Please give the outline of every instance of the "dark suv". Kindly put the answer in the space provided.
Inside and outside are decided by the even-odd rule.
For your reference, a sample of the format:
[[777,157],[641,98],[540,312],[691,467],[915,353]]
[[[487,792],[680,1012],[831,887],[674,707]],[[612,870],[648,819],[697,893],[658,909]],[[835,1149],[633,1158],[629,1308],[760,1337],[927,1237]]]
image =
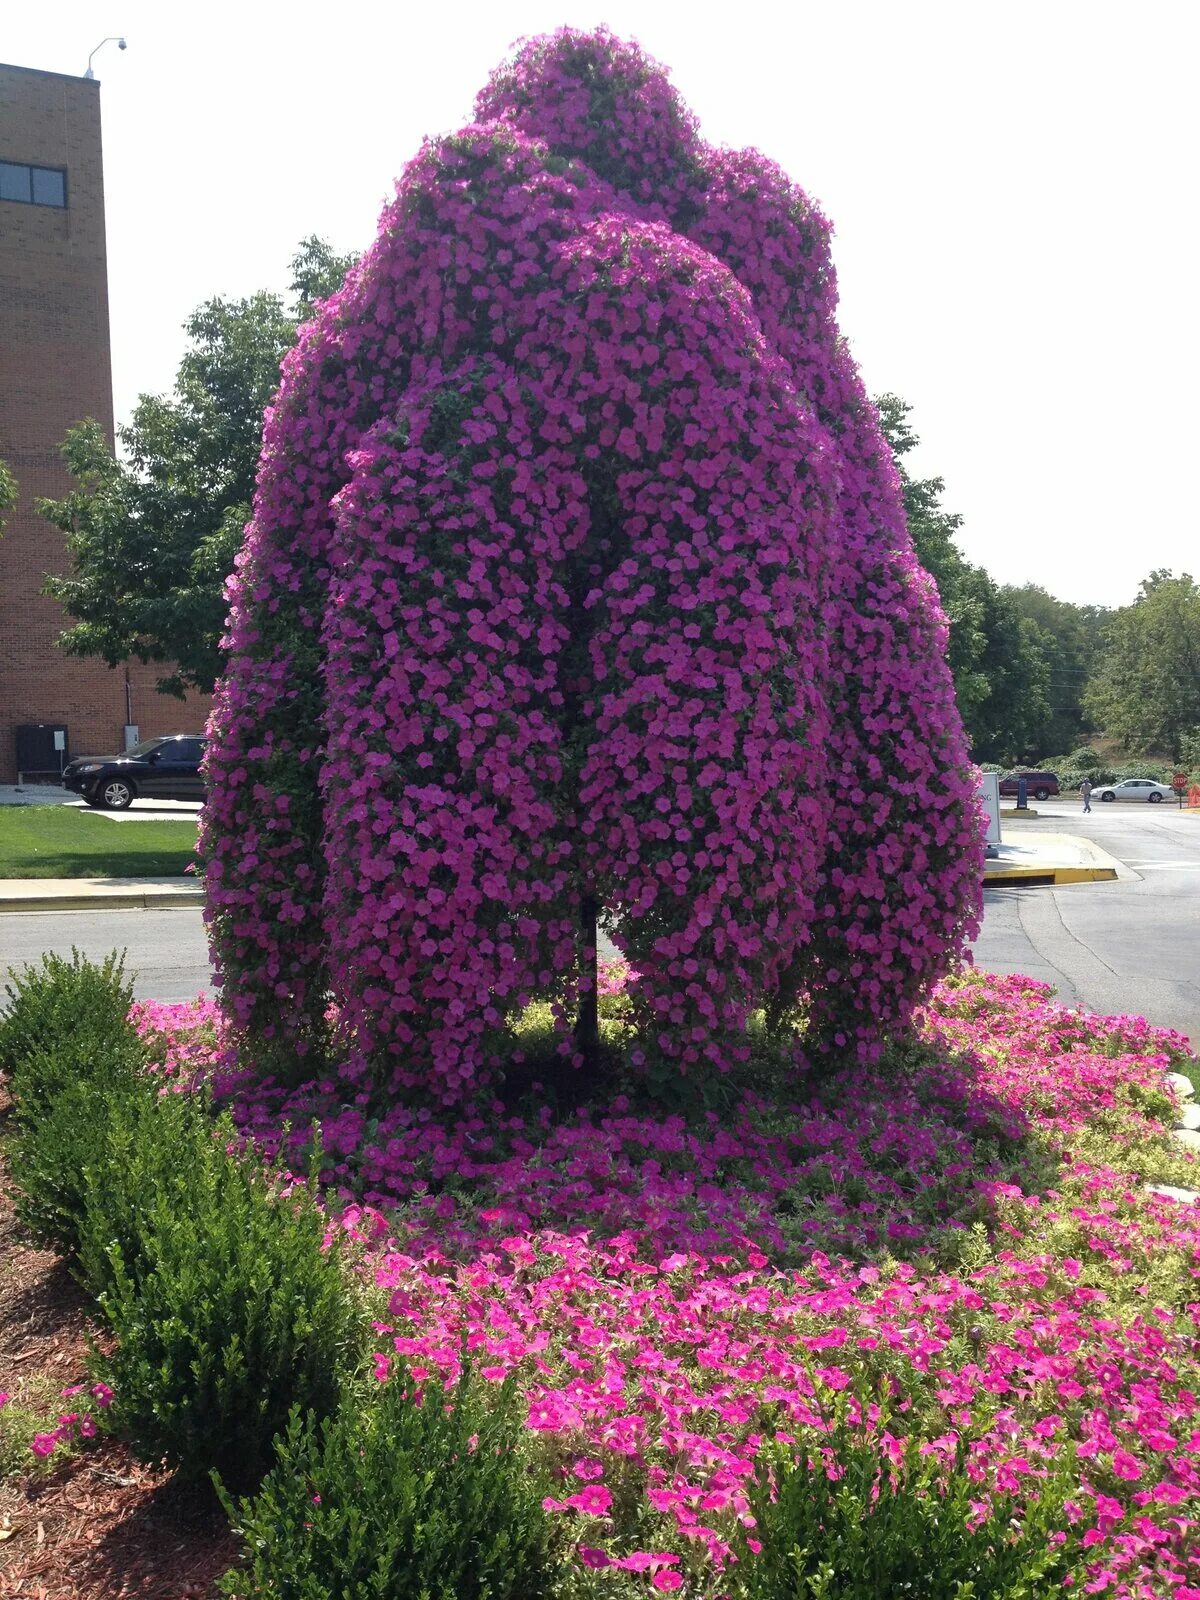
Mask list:
[[122,755],[77,758],[69,763],[61,776],[65,787],[81,795],[94,808],[127,809],[136,797],[203,801],[204,785],[199,769],[206,742],[204,736],[176,735],[142,740]]
[[999,785],[999,793],[1003,796],[1017,796],[1019,792],[1019,779],[1025,781],[1028,794],[1041,801],[1060,793],[1059,781],[1055,773],[1044,771],[1022,771],[1003,778]]

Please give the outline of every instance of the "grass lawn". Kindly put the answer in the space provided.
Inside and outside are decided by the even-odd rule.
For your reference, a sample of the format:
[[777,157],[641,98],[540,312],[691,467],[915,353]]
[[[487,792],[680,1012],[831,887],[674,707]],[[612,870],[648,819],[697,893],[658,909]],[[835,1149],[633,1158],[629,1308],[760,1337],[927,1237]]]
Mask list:
[[181,874],[193,857],[197,828],[195,820],[173,821],[118,822],[63,807],[34,805],[0,807],[0,878],[148,877]]

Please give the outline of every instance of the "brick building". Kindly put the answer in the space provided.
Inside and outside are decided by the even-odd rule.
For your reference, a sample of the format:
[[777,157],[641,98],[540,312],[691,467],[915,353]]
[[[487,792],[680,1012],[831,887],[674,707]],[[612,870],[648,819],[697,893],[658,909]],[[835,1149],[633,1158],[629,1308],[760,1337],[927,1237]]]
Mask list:
[[63,572],[68,564],[61,533],[35,513],[38,496],[61,497],[73,487],[58,451],[67,429],[89,415],[99,421],[112,442],[113,418],[99,90],[97,81],[0,64],[0,453],[19,483],[19,498],[0,541],[0,783],[15,780],[17,726],[54,723],[67,728],[68,754],[109,753],[124,747],[126,725],[136,725],[141,736],[201,729],[209,702],[196,695],[183,704],[153,689],[162,667],[134,664],[113,670],[97,659],[68,657],[54,642],[69,621],[58,604],[40,593],[46,574]]

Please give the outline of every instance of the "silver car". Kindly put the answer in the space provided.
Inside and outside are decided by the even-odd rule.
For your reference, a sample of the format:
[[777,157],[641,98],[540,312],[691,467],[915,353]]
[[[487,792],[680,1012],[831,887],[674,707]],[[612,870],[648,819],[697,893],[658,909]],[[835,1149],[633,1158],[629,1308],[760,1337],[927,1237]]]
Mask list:
[[1096,786],[1093,791],[1093,797],[1105,802],[1126,801],[1138,801],[1156,803],[1175,797],[1175,791],[1169,786],[1148,779],[1130,778],[1114,784]]

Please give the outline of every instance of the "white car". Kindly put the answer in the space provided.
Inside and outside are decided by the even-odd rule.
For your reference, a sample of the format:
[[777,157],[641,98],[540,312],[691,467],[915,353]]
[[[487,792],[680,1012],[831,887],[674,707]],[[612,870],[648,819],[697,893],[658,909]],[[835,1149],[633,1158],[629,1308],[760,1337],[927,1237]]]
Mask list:
[[1169,786],[1148,779],[1130,778],[1114,784],[1094,786],[1092,798],[1106,802],[1123,801],[1139,801],[1157,803],[1170,798],[1175,798],[1175,791]]

